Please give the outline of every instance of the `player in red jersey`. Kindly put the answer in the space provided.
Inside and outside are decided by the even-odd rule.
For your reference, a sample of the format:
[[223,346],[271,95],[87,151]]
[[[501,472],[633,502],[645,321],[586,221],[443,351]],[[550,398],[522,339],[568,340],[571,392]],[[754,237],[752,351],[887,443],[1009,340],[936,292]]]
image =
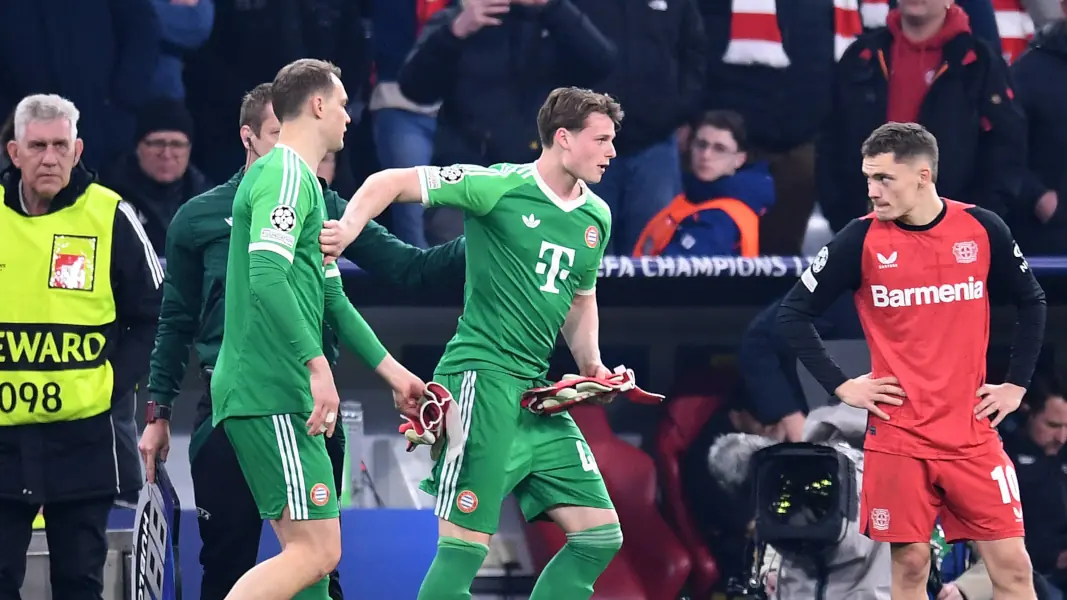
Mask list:
[[[935,187],[938,157],[937,140],[917,124],[890,123],[877,128],[862,146],[863,167],[874,212],[847,225],[818,256],[783,302],[777,324],[811,374],[844,403],[869,410],[859,528],[872,539],[892,543],[892,599],[918,600],[927,598],[931,532],[938,517],[949,540],[974,540],[988,568],[997,599],[1034,600],[1031,565],[1023,542],[1023,521],[1015,472],[994,428],[1006,415],[1017,409],[1032,375],[1042,343],[1046,310],[1043,292],[1004,222],[991,211],[938,197]],[[811,321],[844,292],[852,292],[871,353],[871,374],[850,380],[828,355]],[[989,332],[989,292],[1006,293],[1019,309],[1006,383],[986,384],[985,369]]]

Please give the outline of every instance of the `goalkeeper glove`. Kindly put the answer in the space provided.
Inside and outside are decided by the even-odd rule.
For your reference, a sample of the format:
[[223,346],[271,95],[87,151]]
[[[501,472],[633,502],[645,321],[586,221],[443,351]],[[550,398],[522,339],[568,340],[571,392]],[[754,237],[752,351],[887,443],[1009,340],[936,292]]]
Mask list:
[[428,382],[426,386],[426,391],[420,402],[417,419],[404,417],[405,422],[399,427],[399,431],[408,441],[407,451],[412,453],[418,446],[427,445],[431,446],[431,457],[435,462],[440,454],[445,438],[446,418],[453,403],[452,396],[444,386],[434,382]]
[[634,372],[620,365],[612,376],[603,378],[585,377],[571,374],[565,375],[561,381],[550,386],[532,389],[525,392],[521,400],[521,406],[538,415],[551,415],[566,411],[582,402],[608,403],[612,401],[616,395],[621,395],[633,402],[644,404],[657,404],[663,400],[664,396],[647,392],[636,386]]

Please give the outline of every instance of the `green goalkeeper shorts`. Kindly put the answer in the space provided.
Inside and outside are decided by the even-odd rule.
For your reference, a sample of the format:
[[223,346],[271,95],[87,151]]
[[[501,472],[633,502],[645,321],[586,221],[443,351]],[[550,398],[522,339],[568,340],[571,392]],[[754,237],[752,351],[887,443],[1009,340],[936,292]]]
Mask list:
[[307,433],[306,422],[310,417],[310,413],[249,417],[228,417],[220,423],[231,443],[262,519],[279,520],[287,507],[292,521],[335,518],[339,516],[339,506],[336,494],[332,465],[326,449],[324,435],[311,436]]
[[537,416],[520,407],[521,393],[530,387],[530,383],[496,371],[468,371],[461,374],[437,374],[434,379],[449,390],[455,400],[451,410],[458,410],[466,436],[460,451],[449,461],[448,445],[463,438],[451,434],[429,477],[421,482],[421,490],[436,496],[435,515],[466,529],[489,534],[496,532],[504,497],[513,491],[526,520],[534,520],[554,506],[569,505],[610,509],[614,508],[595,460],[571,415]]

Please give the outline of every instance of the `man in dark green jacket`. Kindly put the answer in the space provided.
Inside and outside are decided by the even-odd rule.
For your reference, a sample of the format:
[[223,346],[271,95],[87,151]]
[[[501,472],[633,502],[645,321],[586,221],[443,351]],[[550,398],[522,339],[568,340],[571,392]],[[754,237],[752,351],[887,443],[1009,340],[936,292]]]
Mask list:
[[[188,365],[190,349],[194,345],[208,391],[211,373],[219,352],[223,330],[223,300],[233,200],[245,170],[274,146],[281,128],[271,105],[270,84],[261,84],[246,96],[241,109],[241,136],[247,155],[245,166],[226,183],[190,200],[178,210],[167,232],[167,260],[164,294],[150,371],[148,421],[139,445],[150,481],[154,476],[156,458],[166,459],[170,438],[168,418]],[[190,462],[203,549],[199,555],[203,570],[201,600],[223,600],[239,577],[256,564],[262,521],[226,434],[211,427],[211,399],[207,390],[198,404],[190,450]],[[405,286],[430,286],[463,277],[465,262],[464,238],[425,251],[405,244],[372,222],[343,255],[366,271]],[[327,448],[332,459],[338,492],[347,482],[342,481],[345,445],[342,427],[337,429],[343,434],[327,438]],[[346,202],[323,185],[328,219],[338,219],[343,215]],[[324,347],[327,358],[335,363],[339,352],[332,334],[327,332]],[[330,598],[336,600],[343,598],[336,571],[331,575]]]

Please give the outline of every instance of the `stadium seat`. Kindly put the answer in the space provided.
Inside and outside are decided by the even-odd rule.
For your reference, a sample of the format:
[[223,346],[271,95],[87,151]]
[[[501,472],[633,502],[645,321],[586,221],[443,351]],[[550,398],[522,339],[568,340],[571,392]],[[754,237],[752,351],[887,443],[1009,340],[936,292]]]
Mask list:
[[667,405],[667,413],[659,425],[656,442],[657,464],[663,496],[663,508],[665,517],[690,554],[692,561],[692,569],[690,577],[690,590],[695,598],[708,597],[712,588],[719,580],[720,574],[715,560],[695,523],[684,496],[679,465],[683,455],[700,433],[703,427],[723,403],[716,397],[700,395],[684,395],[670,400]]
[[[594,598],[598,600],[673,600],[678,597],[689,575],[691,564],[689,554],[660,514],[657,505],[657,486],[655,465],[647,454],[614,435],[602,407],[587,405],[574,408],[571,413],[585,436],[618,512],[624,535],[623,548],[597,582]],[[531,555],[538,570],[542,569],[565,541],[564,535],[551,523],[534,523],[527,530]]]

